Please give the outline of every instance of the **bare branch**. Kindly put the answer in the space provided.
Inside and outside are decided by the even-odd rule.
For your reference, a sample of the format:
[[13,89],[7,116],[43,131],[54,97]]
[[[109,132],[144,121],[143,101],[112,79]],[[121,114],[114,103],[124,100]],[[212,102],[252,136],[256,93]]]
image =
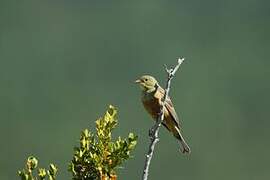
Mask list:
[[174,68],[168,69],[166,65],[165,64],[165,69],[167,73],[167,80],[165,92],[164,96],[162,100],[162,105],[160,108],[160,113],[157,120],[155,124],[150,130],[149,137],[150,135],[150,143],[148,153],[146,154],[146,158],[143,173],[142,180],[148,180],[149,168],[154,151],[156,143],[159,141],[158,135],[160,126],[161,126],[162,122],[164,119],[164,108],[165,101],[168,97],[168,96],[170,89],[171,81],[175,75],[176,71],[177,71],[184,60],[184,58],[179,58],[178,61],[177,65]]

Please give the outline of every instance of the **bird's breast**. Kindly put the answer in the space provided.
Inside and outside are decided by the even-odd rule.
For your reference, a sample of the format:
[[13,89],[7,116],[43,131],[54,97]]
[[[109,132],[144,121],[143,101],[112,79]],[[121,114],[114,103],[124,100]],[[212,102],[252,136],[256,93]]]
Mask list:
[[142,102],[147,112],[155,119],[157,118],[160,111],[160,99],[156,97],[153,95],[143,95],[142,98]]

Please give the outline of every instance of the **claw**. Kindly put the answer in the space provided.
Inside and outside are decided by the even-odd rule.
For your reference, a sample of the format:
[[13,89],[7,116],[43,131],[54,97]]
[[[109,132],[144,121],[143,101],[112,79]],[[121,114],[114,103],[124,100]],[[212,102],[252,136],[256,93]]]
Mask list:
[[153,126],[150,130],[149,128],[149,136],[152,137],[154,136],[154,129]]

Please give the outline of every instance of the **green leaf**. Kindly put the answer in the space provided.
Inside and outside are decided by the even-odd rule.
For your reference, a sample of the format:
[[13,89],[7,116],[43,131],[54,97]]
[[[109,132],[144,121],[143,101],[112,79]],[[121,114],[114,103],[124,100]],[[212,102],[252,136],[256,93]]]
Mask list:
[[34,156],[30,156],[29,158],[28,156],[27,163],[27,168],[30,170],[34,170],[38,165],[38,161]]

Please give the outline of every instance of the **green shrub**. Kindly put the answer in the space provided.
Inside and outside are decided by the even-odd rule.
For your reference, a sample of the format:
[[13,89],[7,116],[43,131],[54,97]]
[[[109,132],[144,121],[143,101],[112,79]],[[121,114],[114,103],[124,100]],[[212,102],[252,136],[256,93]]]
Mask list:
[[54,164],[50,164],[49,166],[49,170],[47,170],[44,168],[38,168],[38,160],[33,156],[29,156],[26,162],[25,168],[23,170],[19,171],[18,172],[18,173],[21,178],[21,180],[46,180],[44,179],[52,180],[56,180],[57,168]]
[[[112,131],[117,125],[117,109],[110,105],[108,109],[103,117],[96,120],[96,133],[92,133],[88,128],[81,132],[80,141],[79,146],[74,148],[74,153],[72,161],[70,162],[68,170],[72,173],[73,180],[99,180],[116,179],[116,168],[120,166],[123,162],[131,157],[130,153],[135,147],[137,143],[137,136],[130,132],[126,140],[118,136],[117,140],[113,141],[112,136]],[[25,169],[19,171],[19,175],[22,180],[45,180],[46,178],[50,180],[55,180],[57,169],[55,165],[51,164],[50,163],[49,170],[41,168],[37,168],[38,164],[38,160],[35,157],[31,156],[27,160]],[[39,170],[35,173],[33,171],[35,170]]]

